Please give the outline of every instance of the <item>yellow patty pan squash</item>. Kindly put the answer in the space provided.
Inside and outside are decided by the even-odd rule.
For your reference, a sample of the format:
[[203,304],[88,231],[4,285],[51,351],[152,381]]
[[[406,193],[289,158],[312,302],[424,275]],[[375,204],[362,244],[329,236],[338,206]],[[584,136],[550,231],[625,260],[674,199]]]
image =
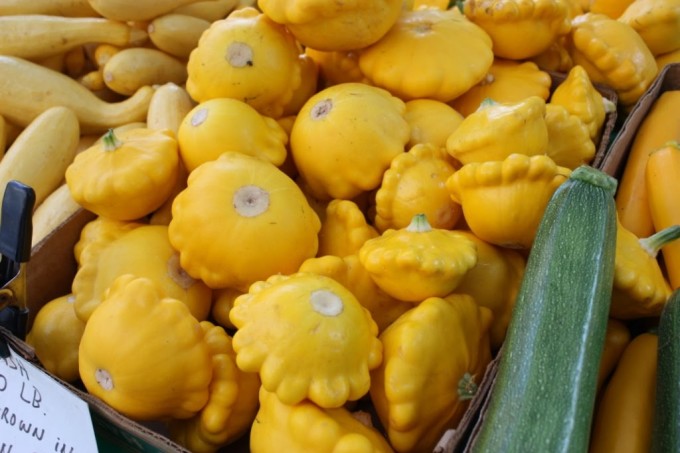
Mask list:
[[530,96],[519,101],[502,103],[489,99],[485,100],[477,110],[466,117],[447,139],[446,148],[450,155],[463,164],[497,160],[502,160],[514,153],[521,153],[529,156],[545,154],[548,141],[548,132],[544,117],[546,101],[538,96]]
[[493,61],[492,44],[488,35],[479,27],[465,18],[457,9],[443,10],[435,8],[424,8],[413,11],[404,11],[389,32],[376,43],[361,50],[359,54],[359,66],[362,72],[372,83],[385,89],[404,100],[427,98],[448,102],[460,95],[482,80]]
[[175,196],[185,188],[188,175],[188,171],[181,159],[181,154],[180,157],[180,161],[178,167],[178,176],[175,184],[169,196],[163,204],[146,218],[147,223],[155,225],[168,225],[172,215],[171,211]]
[[362,306],[369,310],[372,318],[378,326],[378,333],[382,331],[402,314],[413,307],[412,303],[401,301],[384,292],[373,280],[359,260],[358,256],[355,254],[342,257],[330,255],[307,259],[300,267],[299,271],[322,275],[332,278],[345,287],[354,295]]
[[104,135],[103,140],[78,153],[65,172],[65,179],[74,200],[84,208],[98,215],[122,221],[139,219],[151,213],[162,205],[171,194],[177,180],[179,171],[179,154],[177,142],[170,130],[156,130],[145,128],[134,128],[115,133],[111,129]]
[[287,116],[296,115],[309,98],[319,90],[319,66],[315,60],[310,56],[304,52],[299,55],[298,60],[301,70],[301,84],[294,90],[292,98],[284,107],[282,115]]
[[657,63],[657,67],[659,72],[667,65],[674,63],[680,62],[680,49],[674,51],[659,55],[655,59]]
[[249,291],[236,299],[230,314],[231,321],[238,329],[234,335],[233,342],[238,367],[245,372],[258,372],[264,389],[275,393],[284,404],[296,404],[307,399],[324,408],[338,408],[350,401],[357,400],[367,394],[370,384],[370,371],[378,366],[382,359],[382,346],[377,337],[377,326],[370,314],[347,288],[331,278],[311,273],[295,273],[290,275],[273,275],[269,279],[252,284]]
[[307,400],[294,405],[283,404],[276,395],[261,388],[259,398],[260,405],[256,420],[251,427],[249,448],[252,453],[307,453],[312,451],[316,453],[393,453],[392,449],[388,442],[376,428],[364,424],[361,419],[344,407],[324,409]]
[[521,154],[512,154],[503,160],[471,163],[465,165],[450,177],[446,184],[453,199],[462,205],[464,217],[471,231],[480,238],[490,243],[503,247],[529,249],[533,243],[536,232],[546,206],[557,187],[567,179],[570,173],[568,168],[558,166],[552,159],[544,155],[528,156]]
[[371,373],[372,380],[370,398],[396,452],[418,452],[433,451],[436,444],[446,430],[456,428],[477,388],[491,359],[489,332],[492,315],[489,309],[477,305],[470,295],[453,294],[445,298],[428,298],[398,319],[379,336],[385,348],[383,364]]
[[450,105],[446,103],[432,99],[421,98],[410,100],[405,103],[406,110],[404,116],[410,127],[410,138],[407,144],[407,148],[411,148],[418,144],[430,144],[439,148],[444,148],[447,138],[463,120],[463,115]]
[[575,65],[579,65],[584,68],[593,82],[609,86],[615,90],[623,107],[628,108],[633,105],[653,82],[658,72],[656,62],[653,55],[641,37],[630,25],[604,15],[589,12],[572,18],[572,29],[568,35],[567,48]]
[[629,25],[638,33],[654,56],[674,51],[680,48],[680,3],[676,0],[636,0],[629,5],[617,20]]
[[288,134],[275,119],[262,115],[247,103],[233,98],[215,98],[203,102],[194,107],[183,119],[178,129],[178,139],[180,156],[186,168],[189,172],[206,161],[213,160],[226,151],[235,151],[261,158],[270,162],[276,166],[282,165],[287,155]]
[[570,8],[566,0],[468,0],[463,3],[463,12],[468,19],[483,29],[490,36],[493,43],[493,52],[495,56],[515,60],[522,60],[531,58],[546,50],[557,38],[568,33],[570,29]]
[[358,255],[361,263],[378,286],[389,295],[401,301],[419,303],[426,298],[435,296],[442,297],[454,291],[467,271],[477,264],[477,255],[475,242],[455,231],[436,228],[432,228],[424,214],[416,214],[408,226],[403,228],[385,230],[379,237],[366,241],[359,251]]
[[548,145],[545,154],[552,159],[557,165],[573,169],[581,165],[590,163],[594,158],[596,151],[595,145],[589,134],[587,125],[578,117],[570,112],[562,105],[548,103],[546,107],[545,121],[548,127]]
[[604,97],[594,86],[587,71],[581,65],[575,65],[569,71],[566,77],[555,89],[550,98],[549,104],[564,106],[572,115],[577,116],[587,127],[590,137],[595,144],[599,143],[600,137],[607,113],[616,110],[616,104]]
[[546,50],[535,56],[527,60],[535,63],[541,70],[563,73],[567,73],[573,66],[573,62],[569,53],[566,47],[566,36],[561,36],[556,39]]
[[326,0],[258,0],[258,7],[272,20],[285,26],[290,32],[303,46],[326,51],[343,51],[361,49],[377,41],[393,26],[399,15],[402,4],[402,0],[371,0],[338,2]]
[[341,83],[353,82],[371,84],[360,70],[358,60],[358,51],[351,50],[347,51],[323,51],[306,47],[303,53],[315,61],[318,67],[319,75],[319,90],[327,87]]
[[75,299],[71,293],[53,299],[49,301],[39,309],[35,315],[31,328],[26,336],[26,343],[33,347],[34,351],[42,366],[51,374],[67,382],[76,382],[79,378],[78,351],[81,338],[86,324],[76,316],[73,303]]
[[449,103],[453,107],[465,117],[477,110],[485,99],[491,99],[500,103],[513,103],[521,101],[531,96],[537,96],[546,101],[550,95],[551,83],[551,75],[539,68],[536,63],[529,61],[522,62],[500,58],[495,58],[485,77],[477,84]]
[[102,246],[97,253],[86,254],[87,259],[82,261],[72,282],[72,292],[75,298],[74,306],[77,317],[86,322],[101,301],[104,292],[116,278],[124,274],[130,274],[151,279],[159,288],[163,297],[170,297],[181,301],[186,304],[193,316],[200,320],[205,320],[209,316],[212,301],[210,289],[201,281],[191,277],[180,267],[179,256],[168,240],[168,227],[164,225],[142,225],[127,232]]
[[84,262],[90,259],[88,255],[93,254],[98,254],[100,250],[111,242],[127,232],[140,226],[145,225],[143,222],[113,220],[105,217],[98,216],[86,223],[81,230],[73,249],[76,262],[79,266]]
[[597,14],[603,14],[613,19],[617,19],[634,0],[582,0],[587,2],[587,6],[584,9],[584,13],[589,12]]
[[188,419],[170,420],[168,424],[171,439],[194,453],[213,453],[245,435],[252,424],[258,410],[258,395],[261,384],[256,373],[244,373],[236,366],[232,340],[222,327],[215,325],[208,321],[202,321],[201,326],[205,335],[205,341],[211,351],[212,359],[213,377],[210,384],[210,392],[208,401],[198,414]]
[[455,168],[445,150],[429,144],[420,144],[395,157],[383,176],[382,182],[375,194],[375,213],[374,223],[378,231],[382,232],[388,229],[397,229],[406,228],[417,214],[424,214],[432,227],[439,229],[451,229],[462,217],[462,207],[451,199],[445,184],[447,179],[455,172]]
[[659,231],[646,238],[639,238],[619,222],[617,222],[617,233],[614,284],[610,309],[610,317],[623,320],[659,316],[667,300],[672,293],[672,289],[659,264],[657,257],[659,251],[665,245],[680,238],[680,225],[675,225]]
[[229,314],[236,298],[245,292],[232,288],[220,288],[212,291],[213,297],[211,312],[212,319],[219,325],[230,330],[236,330],[236,328],[231,322],[229,318]]
[[199,412],[209,400],[210,386],[213,374],[212,355],[198,320],[192,316],[185,304],[173,298],[163,298],[156,284],[147,278],[126,274],[119,277],[108,289],[103,299],[86,324],[79,347],[79,373],[86,390],[132,420],[157,420],[167,418],[188,418]]
[[285,107],[292,99],[294,92],[302,83],[299,57],[301,50],[295,39],[284,26],[276,23],[253,7],[248,6],[234,10],[226,18],[214,21],[208,29],[204,31],[188,59],[186,88],[191,97],[197,102],[201,103],[214,98],[225,97],[238,99],[247,103],[264,115],[276,118],[282,115]]
[[343,83],[326,88],[318,92],[307,101],[296,117],[290,136],[290,150],[299,173],[313,196],[321,200],[340,199],[351,199],[380,185],[383,173],[388,168],[393,157],[405,151],[405,145],[409,138],[409,127],[404,117],[405,106],[403,101],[383,89],[359,83]]
[[368,224],[364,214],[355,202],[351,200],[333,199],[326,206],[326,214],[318,234],[319,244],[317,256],[332,255],[340,257],[355,254],[366,240],[376,237],[380,234],[373,226]]
[[489,333],[491,346],[494,351],[498,351],[505,337],[508,325],[511,318],[516,296],[522,281],[526,264],[526,259],[520,251],[494,245],[483,240],[470,231],[462,230],[456,230],[475,242],[477,250],[477,264],[465,274],[455,291],[457,293],[470,295],[478,305],[488,308],[493,314]]
[[269,162],[237,152],[226,152],[215,160],[201,165],[189,175],[187,188],[176,196],[172,211],[173,217],[168,228],[169,241],[179,253],[181,266],[190,275],[205,282],[212,289],[230,287],[245,291],[251,283],[278,273],[289,273],[297,270],[302,261],[317,254],[320,221],[298,185],[280,170]]

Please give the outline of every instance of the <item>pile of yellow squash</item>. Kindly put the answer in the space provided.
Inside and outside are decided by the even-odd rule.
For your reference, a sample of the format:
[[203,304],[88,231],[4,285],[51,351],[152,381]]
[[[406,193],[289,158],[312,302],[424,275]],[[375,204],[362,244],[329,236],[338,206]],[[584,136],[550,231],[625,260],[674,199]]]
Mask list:
[[[372,0],[356,2],[309,0],[37,0],[0,3],[0,185],[17,178],[35,188],[34,245],[80,208],[93,213],[73,250],[78,267],[70,293],[46,303],[34,317],[27,340],[49,373],[77,383],[132,420],[165,422],[170,439],[193,452],[229,451],[229,446],[246,437],[252,452],[430,452],[458,425],[490,362],[501,347],[538,223],[553,192],[577,166],[593,162],[609,112],[630,110],[666,63],[680,60],[680,7],[671,0],[466,0],[457,4],[434,0]],[[617,272],[619,318],[655,316],[671,289],[654,259],[646,260],[655,302],[629,281],[644,250],[635,236],[620,225]],[[612,371],[631,333],[614,315],[602,369],[602,381]],[[609,86],[618,96],[618,106],[602,95],[597,84]]]

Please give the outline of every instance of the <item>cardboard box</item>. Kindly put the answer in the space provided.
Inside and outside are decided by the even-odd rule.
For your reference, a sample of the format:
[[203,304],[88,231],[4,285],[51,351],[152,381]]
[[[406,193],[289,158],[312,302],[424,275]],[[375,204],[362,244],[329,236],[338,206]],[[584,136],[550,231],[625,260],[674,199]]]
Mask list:
[[[32,255],[26,269],[27,287],[27,302],[29,309],[28,329],[30,329],[35,315],[44,304],[71,291],[71,283],[77,269],[73,248],[84,225],[95,218],[94,214],[85,210],[80,210],[33,248]],[[163,427],[158,424],[143,424],[135,422],[123,416],[79,387],[65,382],[55,377],[57,381],[88,403],[101,451],[129,452],[188,452],[184,448],[170,441],[164,434]],[[463,451],[465,443],[475,428],[477,420],[484,409],[497,366],[496,359],[488,367],[476,397],[472,399],[463,419],[457,428],[446,433],[435,450],[438,453],[451,453]],[[616,123],[617,112],[611,112],[607,116],[602,136],[598,144],[593,166],[605,160],[611,135]],[[0,336],[6,340],[25,358],[39,365],[38,361],[30,347],[20,340],[11,336],[7,330],[0,328]],[[219,451],[237,453],[249,451],[247,436]],[[608,87],[597,86],[598,90],[612,102],[617,103],[616,93]],[[561,74],[551,74],[554,89],[567,75]]]

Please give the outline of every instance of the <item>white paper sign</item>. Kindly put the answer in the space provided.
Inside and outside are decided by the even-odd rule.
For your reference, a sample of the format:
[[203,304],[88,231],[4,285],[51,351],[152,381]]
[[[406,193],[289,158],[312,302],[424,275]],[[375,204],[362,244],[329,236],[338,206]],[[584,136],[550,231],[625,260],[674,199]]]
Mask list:
[[0,453],[91,453],[97,451],[96,439],[87,403],[77,397],[39,368],[28,362],[10,349],[11,353],[8,358],[0,358]]

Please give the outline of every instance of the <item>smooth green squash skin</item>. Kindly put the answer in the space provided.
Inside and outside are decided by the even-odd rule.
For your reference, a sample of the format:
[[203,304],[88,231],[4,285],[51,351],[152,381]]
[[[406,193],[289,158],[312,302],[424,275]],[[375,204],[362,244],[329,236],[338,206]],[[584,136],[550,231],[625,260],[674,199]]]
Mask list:
[[596,391],[598,369],[603,349],[613,282],[616,239],[616,220],[614,196],[617,181],[592,167],[581,166],[556,190],[545,211],[527,261],[527,265],[499,361],[498,375],[491,389],[490,400],[477,434],[471,441],[472,451],[488,453],[533,452],[587,452]]
[[667,301],[661,314],[657,330],[659,338],[655,406],[653,422],[651,453],[676,453],[680,451],[680,289],[676,289],[671,295]]

